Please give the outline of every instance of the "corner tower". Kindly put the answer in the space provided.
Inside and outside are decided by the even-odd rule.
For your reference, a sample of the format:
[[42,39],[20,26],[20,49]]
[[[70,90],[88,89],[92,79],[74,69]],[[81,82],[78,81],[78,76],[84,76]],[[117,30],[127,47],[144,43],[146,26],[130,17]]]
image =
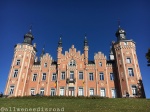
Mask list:
[[13,96],[25,96],[27,93],[27,88],[26,90],[28,83],[28,78],[31,73],[31,68],[34,62],[35,57],[36,53],[36,45],[32,45],[32,41],[34,38],[32,34],[31,29],[30,29],[28,33],[24,35],[24,39],[23,43],[19,43],[16,45],[15,46],[14,51],[14,55],[11,66],[10,71],[9,73],[7,82],[4,94],[6,95]]
[[116,33],[117,41],[112,44],[112,47],[115,57],[117,72],[117,77],[119,85],[118,90],[120,98],[121,97],[125,97],[127,93],[128,94],[132,97],[145,97],[144,89],[142,89],[142,81],[140,84],[140,82],[142,79],[139,66],[137,57],[136,52],[136,45],[134,41],[126,38],[126,34],[125,30],[123,30],[119,25],[119,27]]

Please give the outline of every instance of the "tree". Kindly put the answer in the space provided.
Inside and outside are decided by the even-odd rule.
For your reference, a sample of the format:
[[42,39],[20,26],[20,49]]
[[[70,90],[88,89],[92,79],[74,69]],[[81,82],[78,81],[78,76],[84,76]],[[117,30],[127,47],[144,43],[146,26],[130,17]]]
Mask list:
[[147,62],[148,62],[147,66],[150,66],[150,48],[149,48],[147,53],[146,54]]

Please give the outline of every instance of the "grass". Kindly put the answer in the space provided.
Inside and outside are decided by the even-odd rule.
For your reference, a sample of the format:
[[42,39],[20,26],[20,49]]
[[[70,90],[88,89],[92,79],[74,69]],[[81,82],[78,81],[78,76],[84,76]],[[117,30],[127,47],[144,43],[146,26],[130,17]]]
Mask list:
[[[26,110],[17,110],[18,108],[21,109],[28,109],[28,110],[28,112],[34,112],[32,111],[38,112],[42,112],[40,111],[47,112],[45,111],[53,112],[53,111],[58,112],[62,110],[63,111],[64,109],[64,112],[150,112],[150,100],[144,99],[123,98],[118,98],[114,99],[108,98],[99,99],[83,98],[72,98],[68,99],[62,98],[41,97],[26,97],[22,98],[0,98],[0,112],[13,112],[18,111],[23,112]],[[39,110],[29,110],[34,108],[37,109],[41,109]],[[50,109],[48,110],[43,110],[45,109]],[[52,110],[51,109],[52,107]]]

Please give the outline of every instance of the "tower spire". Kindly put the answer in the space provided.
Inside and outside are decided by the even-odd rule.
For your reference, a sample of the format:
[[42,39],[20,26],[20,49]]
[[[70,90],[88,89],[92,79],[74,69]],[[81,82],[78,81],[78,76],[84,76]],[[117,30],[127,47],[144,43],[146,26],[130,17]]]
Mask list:
[[118,19],[118,28],[120,28],[120,19]]
[[84,46],[88,46],[87,36],[85,32],[84,44]]
[[60,35],[60,38],[58,43],[58,47],[62,47],[62,35]]
[[45,53],[45,45],[44,43],[41,55],[41,58]]

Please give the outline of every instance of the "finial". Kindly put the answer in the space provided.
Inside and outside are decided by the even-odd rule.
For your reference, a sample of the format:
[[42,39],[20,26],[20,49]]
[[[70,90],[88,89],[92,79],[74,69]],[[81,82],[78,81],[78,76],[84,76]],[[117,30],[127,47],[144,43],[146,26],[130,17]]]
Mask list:
[[118,19],[118,26],[120,29],[120,19]]
[[87,35],[85,31],[85,40],[87,37]]
[[41,55],[41,58],[45,53],[45,49],[44,51],[45,45],[44,43]]
[[29,32],[31,33],[32,31],[32,23],[30,26]]

